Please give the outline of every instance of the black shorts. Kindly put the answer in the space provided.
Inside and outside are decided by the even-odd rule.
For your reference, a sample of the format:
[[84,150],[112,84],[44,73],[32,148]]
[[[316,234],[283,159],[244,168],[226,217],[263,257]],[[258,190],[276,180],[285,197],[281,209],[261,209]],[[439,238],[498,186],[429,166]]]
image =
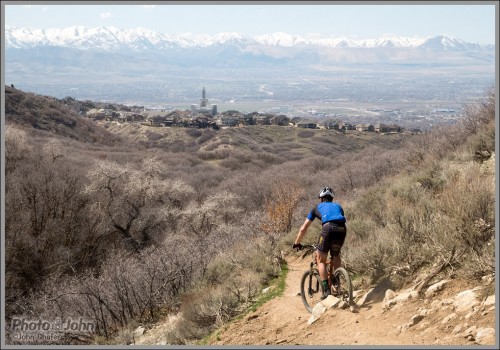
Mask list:
[[320,236],[318,242],[318,250],[320,253],[327,254],[329,251],[331,256],[334,256],[334,251],[340,253],[340,250],[344,243],[346,236],[346,229],[345,224],[339,224],[328,222],[323,224]]

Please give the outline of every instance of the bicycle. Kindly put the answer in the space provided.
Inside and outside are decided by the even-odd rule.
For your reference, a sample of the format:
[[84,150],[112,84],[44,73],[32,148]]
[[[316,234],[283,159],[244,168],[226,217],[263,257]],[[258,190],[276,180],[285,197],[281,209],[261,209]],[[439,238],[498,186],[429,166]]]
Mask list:
[[[301,297],[305,307],[311,313],[314,306],[320,301],[323,294],[323,287],[317,266],[317,261],[315,255],[313,260],[310,264],[309,270],[305,271],[301,279],[300,286]],[[332,295],[337,297],[341,300],[345,302],[350,306],[353,304],[352,285],[349,274],[345,268],[341,267],[338,268],[333,271],[333,279],[330,274],[330,270],[331,258],[326,261],[326,267],[328,274],[328,282]],[[315,251],[318,247],[315,245],[302,245],[300,249],[306,248]],[[310,252],[308,251],[302,255],[305,257]]]

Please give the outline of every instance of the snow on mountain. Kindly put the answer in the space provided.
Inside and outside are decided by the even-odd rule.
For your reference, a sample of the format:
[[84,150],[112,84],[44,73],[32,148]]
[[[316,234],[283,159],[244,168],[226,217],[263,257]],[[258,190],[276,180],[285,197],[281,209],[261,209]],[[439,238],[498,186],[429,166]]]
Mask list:
[[[476,43],[469,43],[462,40],[453,38],[448,35],[440,35],[435,37],[430,38],[424,42],[421,46],[423,48],[435,50],[447,50],[445,51],[452,50],[458,51],[471,50],[481,50],[483,47],[483,45]],[[491,48],[491,46],[486,46],[486,48]]]
[[162,49],[174,47],[190,47],[199,45],[195,40],[194,42],[188,37],[167,35],[141,28],[124,30],[113,27],[104,27],[90,28],[82,26],[67,27],[69,28],[34,29],[6,27],[6,47],[21,48],[27,48],[39,46],[58,46],[85,49],[95,48],[107,50],[114,50],[127,47],[138,50],[146,48],[153,48]]
[[321,38],[307,39],[300,36],[279,32],[251,37],[238,33],[220,33],[212,36],[204,34],[198,35],[188,33],[173,35],[159,33],[151,30],[142,28],[130,29],[119,29],[115,27],[102,27],[92,28],[81,26],[74,26],[65,28],[39,29],[18,28],[6,26],[5,36],[7,48],[28,48],[40,46],[56,46],[83,49],[101,49],[110,51],[127,48],[134,50],[179,48],[202,47],[207,47],[215,45],[248,44],[257,44],[274,47],[289,47],[310,45],[337,48],[408,48],[420,47],[433,50],[480,50],[486,48],[491,50],[492,46],[483,46],[477,43],[468,43],[447,35],[424,38],[389,36],[373,39],[355,40],[347,38]]
[[265,45],[290,47],[295,46],[301,44],[312,44],[305,39],[297,35],[291,35],[286,33],[280,32],[270,34],[266,34],[254,37],[255,40],[260,43]]
[[221,33],[217,34],[211,38],[209,37],[204,41],[199,44],[200,45],[208,46],[213,45],[221,44],[250,43],[255,41],[253,39],[240,33],[236,33]]

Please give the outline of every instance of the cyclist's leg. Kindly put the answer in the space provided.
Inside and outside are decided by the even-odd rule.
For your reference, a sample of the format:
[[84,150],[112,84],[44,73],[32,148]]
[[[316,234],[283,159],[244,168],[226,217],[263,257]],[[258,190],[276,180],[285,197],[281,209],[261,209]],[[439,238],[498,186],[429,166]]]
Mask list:
[[320,236],[318,242],[316,253],[316,257],[318,266],[318,270],[323,286],[323,288],[326,294],[322,295],[325,297],[330,294],[330,290],[328,282],[328,273],[326,269],[326,263],[328,252],[330,246],[330,242],[328,239],[328,225],[323,225]]
[[325,241],[325,236],[322,229],[322,231],[319,237],[317,247],[316,254],[316,258],[318,266],[318,271],[322,280],[327,280],[326,261],[327,256],[328,252],[328,246],[329,245],[325,244],[330,242]]
[[319,252],[321,251],[316,251],[316,255],[318,266],[318,271],[322,280],[326,280],[328,279],[328,275],[326,267],[327,253]]
[[334,226],[331,234],[330,253],[332,257],[331,262],[331,272],[337,268],[341,267],[341,262],[342,264],[340,253],[346,237],[346,228],[339,226]]

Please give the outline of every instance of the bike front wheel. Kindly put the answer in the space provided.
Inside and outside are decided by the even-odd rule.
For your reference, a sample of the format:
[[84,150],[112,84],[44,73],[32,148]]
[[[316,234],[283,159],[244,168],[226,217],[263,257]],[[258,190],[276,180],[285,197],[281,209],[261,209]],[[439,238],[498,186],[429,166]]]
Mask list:
[[301,297],[304,304],[308,312],[312,313],[312,310],[317,303],[321,301],[321,297],[323,293],[323,286],[321,282],[321,279],[317,271],[309,272],[311,271],[306,271],[303,275],[301,281]]
[[332,294],[336,295],[341,300],[345,302],[349,305],[352,305],[353,299],[352,289],[352,285],[350,277],[346,269],[341,267],[334,270],[334,278],[338,283],[337,289],[336,293],[332,283]]

